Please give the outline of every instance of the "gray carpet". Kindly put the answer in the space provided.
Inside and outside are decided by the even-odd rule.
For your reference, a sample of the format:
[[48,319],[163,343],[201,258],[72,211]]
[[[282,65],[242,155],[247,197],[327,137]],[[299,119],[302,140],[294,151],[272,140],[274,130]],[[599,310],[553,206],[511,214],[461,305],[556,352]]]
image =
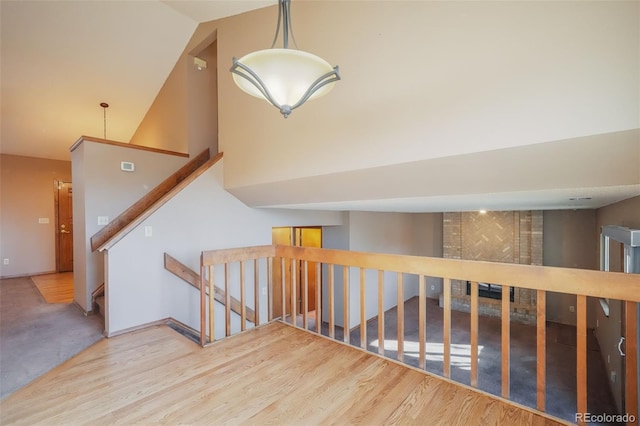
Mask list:
[[30,278],[0,279],[0,400],[61,363],[75,355],[102,338],[102,332],[104,328],[102,316],[85,316],[71,304],[46,304]]
[[[546,338],[546,412],[562,419],[575,423],[576,401],[576,327],[553,323],[547,323]],[[511,321],[510,399],[521,404],[536,408],[536,327],[517,323]],[[479,317],[479,349],[478,388],[495,395],[501,396],[501,318]],[[609,389],[607,376],[595,335],[589,333],[587,342],[588,384],[588,410],[594,414],[617,414],[617,409]],[[459,383],[470,384],[470,314],[452,310],[452,333],[451,378]],[[442,376],[442,355],[443,309],[439,307],[437,300],[427,299],[427,311],[426,330],[427,352],[426,371]],[[405,303],[405,341],[404,362],[418,368],[418,298],[414,297]],[[385,338],[387,342],[385,356],[396,360],[397,320],[397,310],[393,308],[385,313]],[[376,317],[367,322],[367,350],[378,353],[377,333],[378,322]],[[359,326],[350,332],[350,343],[355,346],[360,346]],[[336,326],[336,339],[343,340],[343,330]],[[329,336],[327,324],[323,323],[322,334]]]

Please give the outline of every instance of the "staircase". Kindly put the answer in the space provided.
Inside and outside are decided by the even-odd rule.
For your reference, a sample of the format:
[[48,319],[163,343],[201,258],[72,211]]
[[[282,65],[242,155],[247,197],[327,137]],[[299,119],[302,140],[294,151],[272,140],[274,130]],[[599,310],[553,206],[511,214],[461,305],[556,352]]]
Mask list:
[[[108,249],[134,229],[148,217],[223,157],[221,152],[211,159],[208,149],[194,158],[127,209],[115,218],[107,225],[91,237],[91,246],[94,251]],[[200,275],[165,252],[164,259],[165,268],[200,291],[201,280]],[[105,316],[107,302],[105,298],[105,283],[102,283],[91,295],[92,310],[97,314]],[[199,341],[199,333],[188,326],[173,319],[169,319],[165,322],[172,328],[194,341]],[[214,294],[215,300],[223,305],[227,303],[227,296],[223,289],[215,287]],[[241,316],[242,308],[240,301],[233,297],[229,297],[230,310]],[[256,324],[255,312],[245,305],[244,313],[248,322]]]
[[181,168],[162,182],[138,201],[115,218],[107,225],[91,237],[91,247],[93,251],[98,250],[107,243],[120,236],[125,232],[134,229],[137,221],[156,209],[170,198],[168,194],[178,190],[190,182],[206,169],[205,164],[213,163],[222,157],[222,153],[218,154],[211,160],[208,148],[187,163]]

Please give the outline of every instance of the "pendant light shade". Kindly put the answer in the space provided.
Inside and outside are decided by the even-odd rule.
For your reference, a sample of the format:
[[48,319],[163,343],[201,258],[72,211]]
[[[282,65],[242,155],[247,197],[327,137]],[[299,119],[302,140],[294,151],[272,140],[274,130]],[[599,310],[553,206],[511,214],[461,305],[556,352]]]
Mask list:
[[266,100],[279,109],[285,118],[295,109],[308,100],[320,97],[329,92],[340,78],[338,66],[333,67],[325,60],[308,52],[288,48],[288,39],[291,22],[289,18],[290,0],[279,0],[279,11],[278,24],[274,41],[278,38],[282,21],[284,48],[271,48],[250,53],[239,59],[234,58],[231,70],[234,81],[239,88],[250,95]]

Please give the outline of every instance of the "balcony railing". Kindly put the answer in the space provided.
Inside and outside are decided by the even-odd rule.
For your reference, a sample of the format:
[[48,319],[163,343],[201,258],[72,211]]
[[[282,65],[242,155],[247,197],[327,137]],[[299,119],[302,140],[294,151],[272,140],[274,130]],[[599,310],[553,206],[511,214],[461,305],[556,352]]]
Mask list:
[[[418,366],[424,370],[426,365],[426,277],[442,278],[443,284],[443,377],[451,378],[452,355],[451,280],[469,281],[471,287],[470,310],[470,385],[478,388],[478,282],[502,285],[502,294],[509,294],[511,287],[535,290],[537,296],[536,349],[536,409],[544,413],[546,393],[546,292],[553,292],[576,295],[577,340],[576,357],[576,413],[588,413],[587,400],[587,297],[621,300],[625,307],[626,346],[625,369],[625,412],[638,422],[638,398],[637,331],[636,303],[640,302],[640,275],[575,269],[372,253],[288,246],[260,246],[253,247],[206,251],[201,255],[201,342],[203,346],[247,328],[248,321],[243,309],[239,321],[233,321],[230,299],[220,308],[216,308],[214,286],[223,288],[227,298],[238,297],[241,306],[252,305],[255,312],[255,325],[278,318],[298,327],[310,330],[307,304],[311,281],[315,280],[315,322],[312,332],[321,333],[322,319],[326,319],[328,337],[336,338],[336,316],[341,315],[343,341],[349,343],[351,316],[357,314],[361,348],[367,350],[367,300],[376,300],[379,343],[384,341],[385,298],[389,300],[388,286],[396,287],[392,300],[397,300],[397,359],[403,362],[405,329],[404,312],[405,291],[416,284],[419,304],[418,347]],[[506,296],[501,302],[501,397],[510,399],[510,300]],[[350,300],[356,293],[358,298],[356,313],[352,312]],[[367,271],[377,271],[377,280],[371,280]],[[377,351],[385,355],[385,345],[380,343]],[[358,282],[350,282],[350,275],[359,277]],[[327,312],[323,315],[323,297]],[[352,286],[358,286],[358,291],[352,291]],[[268,305],[261,308],[261,300]],[[413,277],[409,283],[406,277]]]

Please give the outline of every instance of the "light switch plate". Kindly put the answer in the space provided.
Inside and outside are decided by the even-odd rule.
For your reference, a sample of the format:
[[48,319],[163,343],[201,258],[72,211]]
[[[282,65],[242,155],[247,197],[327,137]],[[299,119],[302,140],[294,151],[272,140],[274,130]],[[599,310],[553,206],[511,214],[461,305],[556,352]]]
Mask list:
[[38,221],[39,224],[48,224],[49,222],[49,218],[39,218]]
[[109,222],[109,217],[107,216],[98,216],[97,223],[99,225],[107,225]]

